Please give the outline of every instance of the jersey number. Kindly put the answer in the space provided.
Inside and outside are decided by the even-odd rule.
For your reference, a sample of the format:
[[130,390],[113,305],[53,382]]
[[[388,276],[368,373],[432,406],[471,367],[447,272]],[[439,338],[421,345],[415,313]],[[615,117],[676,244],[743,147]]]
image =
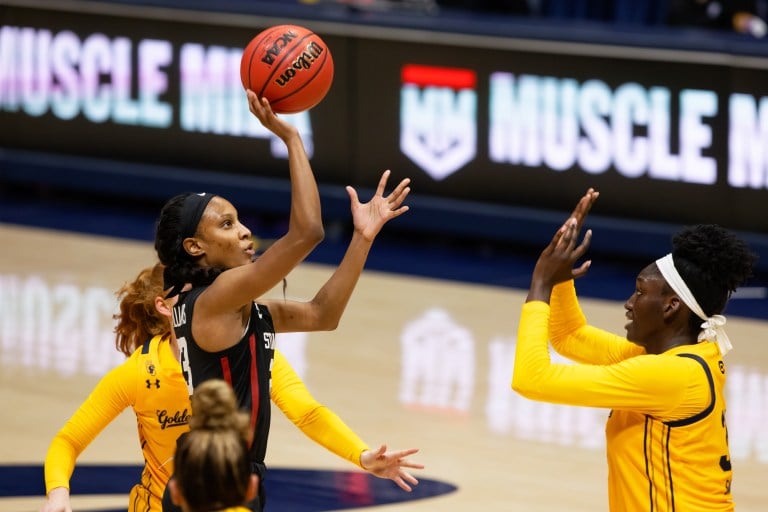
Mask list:
[[194,387],[191,369],[188,357],[188,346],[185,338],[183,337],[176,338],[179,349],[179,358],[183,376],[187,385],[189,396],[193,394]]
[[[731,471],[732,465],[728,454],[726,453],[720,457],[719,465],[724,472]],[[728,432],[725,417],[725,411],[723,411],[721,419],[722,425],[725,431],[726,447],[728,444]],[[730,494],[731,490],[731,480],[727,479],[725,487],[725,494]]]

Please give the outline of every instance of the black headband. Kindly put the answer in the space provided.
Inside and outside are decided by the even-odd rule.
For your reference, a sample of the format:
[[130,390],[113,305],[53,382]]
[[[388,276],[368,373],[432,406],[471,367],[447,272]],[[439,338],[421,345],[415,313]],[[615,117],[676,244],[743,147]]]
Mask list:
[[[181,208],[180,217],[181,250],[183,251],[183,241],[187,238],[194,237],[201,218],[208,204],[215,194],[207,193],[190,193],[185,198]],[[180,293],[186,283],[173,282],[169,277],[169,268],[164,269],[164,289],[172,288],[165,298],[170,298]]]
[[181,231],[181,240],[194,236],[203,213],[208,204],[215,195],[207,193],[190,193],[184,200],[181,210],[180,217]]

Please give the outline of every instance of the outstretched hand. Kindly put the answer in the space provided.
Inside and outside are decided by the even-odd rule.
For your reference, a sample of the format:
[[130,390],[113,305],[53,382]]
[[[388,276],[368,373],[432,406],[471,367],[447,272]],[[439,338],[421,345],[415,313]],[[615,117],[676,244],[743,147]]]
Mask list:
[[407,492],[411,492],[413,488],[408,484],[414,485],[418,485],[418,480],[403,468],[419,469],[423,469],[424,465],[419,463],[411,462],[405,459],[408,456],[417,453],[419,449],[410,449],[388,452],[385,444],[383,444],[376,450],[366,450],[361,454],[360,461],[363,468],[370,473],[380,478],[391,479],[400,487]]
[[599,192],[595,191],[593,188],[589,188],[585,194],[578,202],[569,219],[575,219],[577,223],[576,230],[577,234],[580,232],[583,225],[584,220],[591,209],[592,206],[599,196]]
[[401,205],[410,192],[410,179],[406,178],[401,181],[390,194],[385,197],[384,192],[391,171],[386,170],[382,175],[375,194],[368,203],[360,203],[356,190],[348,185],[346,189],[350,197],[354,228],[368,241],[372,241],[386,222],[407,212],[410,207]]
[[586,274],[591,264],[589,260],[576,267],[578,260],[584,256],[591,242],[592,232],[588,229],[579,245],[578,240],[579,234],[586,216],[599,195],[599,193],[590,188],[580,200],[569,219],[557,231],[547,247],[543,250],[536,263],[527,300],[539,300],[548,302],[553,287],[558,283],[581,277]]
[[269,101],[265,98],[259,98],[256,93],[249,89],[246,92],[250,110],[258,119],[262,125],[284,141],[290,136],[298,133],[298,129],[294,126],[277,116],[273,111]]

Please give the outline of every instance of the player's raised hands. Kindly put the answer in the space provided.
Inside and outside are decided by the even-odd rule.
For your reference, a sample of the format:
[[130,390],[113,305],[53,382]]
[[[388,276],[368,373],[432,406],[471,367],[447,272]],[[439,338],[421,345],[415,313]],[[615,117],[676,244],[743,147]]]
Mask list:
[[381,177],[374,195],[368,203],[360,203],[356,190],[348,185],[346,189],[350,197],[354,228],[368,241],[373,240],[386,222],[407,212],[410,207],[402,205],[410,191],[410,179],[406,178],[400,181],[391,193],[385,196],[384,194],[388,179],[391,174],[390,170],[385,170]]
[[290,136],[298,134],[298,129],[274,113],[270,104],[266,98],[260,98],[251,90],[246,91],[250,111],[258,118],[262,125],[284,141],[286,141]]
[[558,283],[581,277],[587,273],[591,264],[590,259],[577,266],[578,262],[585,254],[590,244],[592,236],[592,231],[588,230],[579,244],[579,234],[584,221],[589,211],[599,195],[594,189],[590,188],[579,201],[572,214],[556,232],[548,245],[541,253],[536,263],[533,273],[527,301],[538,300],[548,302],[553,287]]

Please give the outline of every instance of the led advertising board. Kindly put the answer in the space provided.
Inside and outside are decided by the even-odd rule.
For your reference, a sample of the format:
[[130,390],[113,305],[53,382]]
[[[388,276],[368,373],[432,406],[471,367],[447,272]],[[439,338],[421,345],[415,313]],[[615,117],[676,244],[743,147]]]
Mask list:
[[[601,190],[600,213],[630,219],[678,223],[717,222],[742,231],[768,232],[768,78],[758,57],[748,61],[725,58],[700,59],[640,57],[618,53],[581,55],[539,51],[532,41],[530,50],[472,46],[470,37],[459,39],[462,44],[426,43],[340,34],[321,34],[334,55],[335,81],[324,101],[311,111],[288,116],[301,130],[319,180],[325,184],[372,186],[384,168],[413,179],[414,194],[494,205],[565,209],[590,185]],[[52,11],[8,6],[0,8],[0,143],[1,147],[175,166],[210,172],[218,175],[285,177],[284,147],[248,113],[239,76],[240,52],[262,28],[184,21]]]

